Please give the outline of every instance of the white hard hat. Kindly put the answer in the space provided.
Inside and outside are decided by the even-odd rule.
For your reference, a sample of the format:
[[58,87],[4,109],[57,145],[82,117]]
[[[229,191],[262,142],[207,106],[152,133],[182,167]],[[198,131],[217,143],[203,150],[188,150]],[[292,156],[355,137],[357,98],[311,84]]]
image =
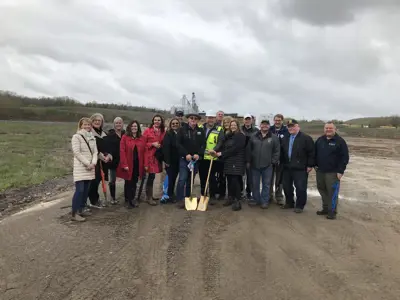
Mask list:
[[206,117],[216,117],[216,113],[214,111],[210,110],[208,112],[207,110]]

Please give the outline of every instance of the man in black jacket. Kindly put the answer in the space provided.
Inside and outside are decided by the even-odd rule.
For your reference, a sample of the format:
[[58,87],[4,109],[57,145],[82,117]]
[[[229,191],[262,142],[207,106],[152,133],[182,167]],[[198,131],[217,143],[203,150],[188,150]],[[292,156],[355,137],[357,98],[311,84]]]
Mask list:
[[[248,143],[246,151],[247,157],[248,167],[251,167],[253,190],[253,201],[249,201],[249,205],[261,205],[260,207],[263,209],[267,209],[270,201],[269,195],[270,195],[269,191],[273,168],[273,166],[279,164],[280,150],[280,142],[277,136],[273,135],[269,130],[270,126],[269,120],[262,120],[260,124],[260,131],[251,137]],[[262,191],[260,196],[260,178],[262,182]]]
[[[292,119],[287,122],[287,125],[290,136],[284,137],[281,141],[281,162],[283,165],[284,170],[283,177],[283,187],[286,200],[286,204],[281,207],[287,209],[295,208],[295,213],[301,213],[306,205],[307,199],[308,176],[315,164],[315,152],[313,139],[308,135],[300,131],[300,127],[297,121]],[[294,191],[293,184],[296,189],[296,204],[294,200]]]
[[324,130],[325,134],[317,139],[315,146],[316,163],[315,168],[317,172],[317,187],[322,199],[322,210],[316,212],[319,215],[327,215],[327,219],[335,219],[336,217],[338,196],[340,181],[346,169],[349,159],[349,153],[347,144],[344,139],[337,134],[335,125],[331,122],[325,123]]
[[[244,117],[244,124],[241,128],[246,137],[246,147],[251,136],[253,136],[259,130],[254,126],[253,122],[254,118],[251,114],[246,114]],[[252,200],[252,178],[251,169],[250,167],[246,167],[246,196],[248,201]],[[243,182],[242,180],[242,184],[241,188],[243,194],[244,187]]]
[[[270,192],[270,199],[272,203],[274,193],[274,186],[275,188],[275,200],[278,205],[283,205],[283,165],[279,164],[273,165],[273,173],[271,177]],[[270,132],[278,137],[280,142],[285,136],[290,136],[287,127],[283,123],[285,117],[281,114],[276,114],[274,117],[274,125],[270,127]]]
[[[191,180],[188,165],[191,161],[195,161],[194,168],[194,175],[196,175],[198,171],[199,160],[204,156],[205,146],[205,140],[206,140],[204,128],[197,126],[201,116],[195,113],[191,113],[186,116],[189,125],[181,127],[177,134],[177,138],[176,142],[180,158],[179,172],[179,176],[176,193],[178,205],[180,208],[184,208],[184,198],[190,196]],[[186,193],[185,190],[185,185],[186,187]]]

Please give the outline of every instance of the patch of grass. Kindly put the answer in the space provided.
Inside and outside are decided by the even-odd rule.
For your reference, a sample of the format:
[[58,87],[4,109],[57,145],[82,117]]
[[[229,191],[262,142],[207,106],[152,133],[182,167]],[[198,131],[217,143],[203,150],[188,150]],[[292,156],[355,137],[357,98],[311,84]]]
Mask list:
[[73,123],[53,123],[13,122],[1,121],[0,124],[0,157],[0,192],[8,189],[29,186],[42,183],[47,180],[66,175],[72,173],[72,153],[70,149],[70,141],[72,136],[76,131],[76,125]]

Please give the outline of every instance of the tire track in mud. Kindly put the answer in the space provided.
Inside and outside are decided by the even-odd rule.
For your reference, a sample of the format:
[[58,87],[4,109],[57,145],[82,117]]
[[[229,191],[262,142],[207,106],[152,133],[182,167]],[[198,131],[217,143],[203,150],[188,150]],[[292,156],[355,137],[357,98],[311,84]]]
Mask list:
[[205,223],[202,240],[201,251],[202,274],[204,285],[204,289],[209,299],[218,300],[222,299],[219,295],[218,290],[220,283],[221,262],[220,257],[222,255],[220,243],[221,234],[229,229],[227,228],[237,222],[238,216],[230,211],[222,210],[216,211],[208,214]]
[[168,244],[166,256],[167,266],[167,286],[173,286],[177,282],[179,277],[177,272],[179,269],[179,263],[181,259],[184,259],[184,255],[183,251],[188,240],[192,229],[193,217],[191,212],[187,212],[175,225],[170,228],[168,235]]

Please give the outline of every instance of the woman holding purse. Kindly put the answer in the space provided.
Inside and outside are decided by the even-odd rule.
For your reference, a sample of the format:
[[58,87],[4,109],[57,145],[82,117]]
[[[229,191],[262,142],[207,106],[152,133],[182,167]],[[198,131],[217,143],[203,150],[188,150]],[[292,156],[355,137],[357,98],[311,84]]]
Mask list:
[[92,127],[90,118],[82,118],[78,124],[78,130],[76,134],[74,134],[71,141],[74,158],[73,169],[73,177],[75,185],[75,191],[72,200],[72,216],[71,220],[81,222],[86,221],[84,217],[90,214],[84,211],[85,208],[91,182],[95,177],[95,169],[97,162],[97,150],[96,141],[91,132]]

